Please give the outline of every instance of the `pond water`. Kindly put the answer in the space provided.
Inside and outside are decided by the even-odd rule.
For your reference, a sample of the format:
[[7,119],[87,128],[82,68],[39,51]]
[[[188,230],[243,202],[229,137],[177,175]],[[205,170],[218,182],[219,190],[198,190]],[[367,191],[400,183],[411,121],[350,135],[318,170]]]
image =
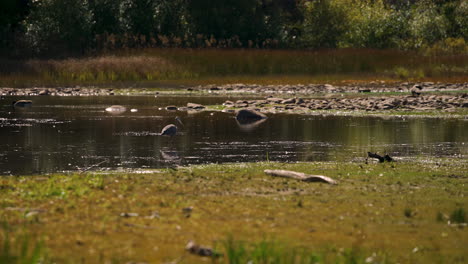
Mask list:
[[[192,113],[184,111],[168,111],[163,108],[168,105],[184,106],[189,102],[207,105],[220,104],[227,99],[234,100],[238,98],[214,97],[171,97],[129,96],[85,97],[4,97],[0,101],[0,175],[14,175],[50,173],[83,169],[162,168],[183,165],[209,163],[269,161],[349,161],[365,158],[367,151],[386,152],[397,158],[454,156],[464,159],[468,153],[468,122],[460,119],[351,117],[323,116],[313,116],[282,114],[271,115],[262,123],[252,126],[245,126],[237,123],[232,113],[212,112],[207,111]],[[184,126],[179,126],[179,132],[174,138],[157,135],[165,125],[172,123],[176,124],[175,116],[180,116]],[[25,109],[12,109],[11,102],[20,99],[33,99],[33,106]],[[128,111],[118,114],[107,113],[104,108],[114,104],[125,105]],[[136,108],[138,112],[131,112],[130,108]]]

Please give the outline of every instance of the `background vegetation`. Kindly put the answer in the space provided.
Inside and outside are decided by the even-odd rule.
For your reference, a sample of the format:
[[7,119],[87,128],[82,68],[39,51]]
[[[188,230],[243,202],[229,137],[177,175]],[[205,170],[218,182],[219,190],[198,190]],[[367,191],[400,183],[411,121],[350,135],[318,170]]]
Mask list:
[[263,84],[271,81],[286,83],[334,82],[346,80],[396,80],[466,82],[468,77],[468,18],[468,2],[461,0],[410,0],[404,1],[386,0],[129,0],[5,0],[0,2],[0,86],[14,87],[37,86],[86,85],[116,86],[134,84],[148,86],[171,82],[187,84],[242,82]]
[[428,51],[443,51],[464,53],[468,51],[466,40],[468,33],[468,2],[461,0],[409,0],[405,1],[385,0],[224,0],[43,0],[5,0],[0,2],[0,49],[3,55],[27,57],[34,55],[52,56],[79,55],[116,50],[153,47],[228,48],[339,48],[347,47],[366,48],[422,49]]
[[146,87],[163,84],[184,84],[188,85],[234,83],[276,84],[321,83],[335,83],[378,80],[393,81],[430,81],[463,82],[468,81],[468,55],[441,54],[436,56],[422,56],[419,52],[409,51],[366,49],[330,49],[318,51],[309,50],[230,49],[147,48],[138,50],[116,51],[111,55],[89,56],[78,58],[50,59],[0,60],[0,87],[63,86],[85,85],[121,87],[133,86]]

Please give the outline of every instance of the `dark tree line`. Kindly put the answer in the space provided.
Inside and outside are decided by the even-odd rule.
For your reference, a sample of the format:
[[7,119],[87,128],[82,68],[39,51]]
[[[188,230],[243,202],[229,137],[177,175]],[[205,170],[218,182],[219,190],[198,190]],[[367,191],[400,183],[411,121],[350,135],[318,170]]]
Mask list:
[[308,0],[1,0],[0,5],[0,50],[2,54],[13,54],[27,56],[44,54],[49,56],[58,54],[75,55],[119,49],[154,47],[278,48],[326,48],[349,47],[413,49],[440,43],[466,50],[466,40],[468,32],[468,2],[463,0]]

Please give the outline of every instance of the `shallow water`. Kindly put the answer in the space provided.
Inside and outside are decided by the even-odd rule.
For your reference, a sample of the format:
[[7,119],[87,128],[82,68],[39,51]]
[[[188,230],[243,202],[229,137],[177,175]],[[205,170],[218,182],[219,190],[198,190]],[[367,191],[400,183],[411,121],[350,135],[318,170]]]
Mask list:
[[[236,98],[206,97],[160,97],[136,96],[78,97],[46,97],[25,98],[5,97],[0,102],[0,175],[36,174],[87,169],[160,168],[182,165],[208,163],[269,161],[348,161],[365,158],[367,151],[386,152],[397,158],[454,156],[465,160],[468,150],[468,121],[452,119],[422,118],[415,119],[364,117],[310,116],[282,114],[270,115],[268,119],[257,125],[244,126],[237,123],[232,114],[219,112],[202,112],[168,111],[163,108],[168,105],[184,106],[189,102],[205,104],[220,104],[227,99],[236,100]],[[163,127],[171,123],[177,124],[175,120],[176,115],[180,117],[185,126],[179,126],[179,134],[171,138],[158,135]],[[12,109],[11,102],[19,99],[32,99],[32,108]],[[116,104],[127,106],[127,112],[109,114],[104,108]],[[133,107],[139,112],[130,112]]]

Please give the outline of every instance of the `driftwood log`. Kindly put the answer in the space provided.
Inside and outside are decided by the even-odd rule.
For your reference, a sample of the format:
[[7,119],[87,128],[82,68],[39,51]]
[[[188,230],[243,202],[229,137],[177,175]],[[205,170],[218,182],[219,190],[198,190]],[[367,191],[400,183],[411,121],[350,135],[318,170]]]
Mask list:
[[265,170],[264,172],[269,175],[281,177],[291,178],[307,182],[322,182],[332,184],[336,184],[338,183],[334,180],[328,177],[320,175],[311,175],[303,173],[291,171],[283,170]]

